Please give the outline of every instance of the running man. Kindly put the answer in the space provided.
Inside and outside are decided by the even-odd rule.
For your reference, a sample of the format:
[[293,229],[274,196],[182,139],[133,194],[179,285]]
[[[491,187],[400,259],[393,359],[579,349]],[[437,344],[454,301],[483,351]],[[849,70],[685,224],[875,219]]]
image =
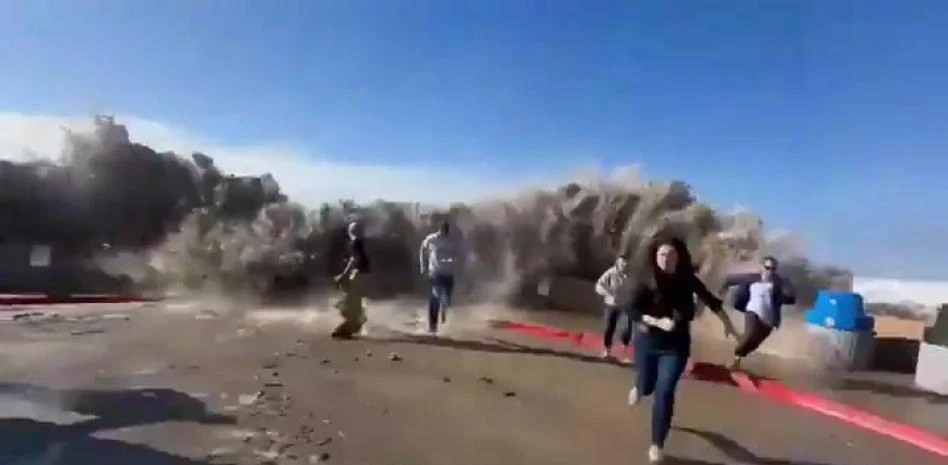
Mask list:
[[345,269],[333,279],[342,292],[342,296],[334,305],[344,320],[332,333],[332,338],[343,339],[350,339],[360,332],[366,320],[363,302],[365,282],[370,271],[370,264],[365,249],[362,226],[358,221],[354,221],[347,226],[348,242],[347,246],[348,256]]
[[[595,292],[603,297],[604,307],[603,351],[601,355],[602,359],[609,359],[612,355],[613,339],[621,317],[625,315],[625,325],[620,339],[623,346],[628,352],[632,337],[633,325],[629,315],[629,306],[632,295],[632,281],[628,272],[628,256],[621,255],[616,258],[615,263],[600,276],[595,285]],[[622,362],[628,362],[627,358],[623,357]]]
[[781,305],[793,305],[796,300],[792,286],[777,273],[778,262],[773,256],[766,256],[763,261],[760,273],[731,275],[726,279],[722,292],[733,286],[738,287],[734,307],[745,314],[745,324],[743,333],[734,351],[734,359],[730,365],[730,369],[739,369],[743,359],[759,347],[781,323],[782,316]]
[[430,288],[428,300],[428,332],[435,335],[438,329],[439,319],[442,324],[446,322],[446,312],[451,303],[454,287],[455,275],[463,264],[465,256],[465,247],[462,239],[458,233],[452,233],[450,223],[446,220],[441,223],[438,231],[428,235],[422,242],[419,251],[420,273],[430,279]]

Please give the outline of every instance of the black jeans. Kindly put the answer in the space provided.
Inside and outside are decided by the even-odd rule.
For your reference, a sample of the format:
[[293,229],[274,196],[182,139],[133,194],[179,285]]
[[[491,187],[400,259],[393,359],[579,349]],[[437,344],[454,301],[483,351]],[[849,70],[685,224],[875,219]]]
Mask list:
[[637,374],[636,386],[640,396],[644,397],[655,393],[651,418],[651,433],[652,445],[663,447],[671,427],[672,419],[674,413],[675,395],[678,383],[685,370],[690,354],[690,343],[678,345],[658,344],[657,340],[661,335],[653,334],[649,331],[641,331],[636,335],[634,355]]
[[630,318],[627,310],[620,307],[610,306],[606,305],[604,312],[604,319],[603,342],[604,347],[608,350],[612,347],[615,333],[621,316],[625,316],[625,326],[621,336],[621,341],[623,345],[629,345],[632,338],[633,324]]
[[745,314],[745,319],[744,332],[739,342],[734,351],[735,356],[740,357],[745,357],[759,348],[759,347],[769,336],[772,332],[773,328],[762,321],[756,313],[748,311]]

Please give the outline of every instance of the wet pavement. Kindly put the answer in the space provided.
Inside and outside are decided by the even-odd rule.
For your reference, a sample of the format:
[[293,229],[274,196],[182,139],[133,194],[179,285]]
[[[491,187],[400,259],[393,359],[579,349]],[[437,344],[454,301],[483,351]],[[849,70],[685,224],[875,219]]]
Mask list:
[[[445,337],[433,339],[384,328],[375,328],[362,340],[339,342],[326,337],[333,320],[320,312],[277,310],[248,315],[196,308],[182,310],[127,308],[90,313],[81,320],[40,318],[0,321],[0,463],[26,465],[87,464],[203,465],[218,464],[473,464],[642,464],[648,441],[649,400],[632,410],[623,403],[633,375],[632,368],[603,362],[574,347],[488,330],[481,320],[457,315]],[[943,464],[943,459],[895,441],[783,405],[774,404],[716,384],[690,380],[681,385],[673,432],[668,444],[669,464],[890,465],[896,463]]]

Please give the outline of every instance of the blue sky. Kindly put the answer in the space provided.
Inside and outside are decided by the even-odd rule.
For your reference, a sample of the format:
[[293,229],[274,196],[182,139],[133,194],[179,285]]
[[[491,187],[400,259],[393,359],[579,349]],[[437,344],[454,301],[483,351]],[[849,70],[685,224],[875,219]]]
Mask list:
[[804,234],[815,258],[851,266],[859,273],[892,277],[948,278],[948,186],[942,180],[948,168],[948,3],[936,1],[663,1],[483,0],[477,1],[158,0],[150,2],[72,0],[68,2],[10,1],[0,3],[0,111],[34,115],[79,115],[104,110],[163,122],[230,146],[280,144],[338,162],[432,170],[457,166],[470,176],[516,183],[523,177],[552,175],[580,165],[614,166],[641,163],[647,176],[690,181],[701,198],[721,206],[744,205],[762,214],[768,224]]

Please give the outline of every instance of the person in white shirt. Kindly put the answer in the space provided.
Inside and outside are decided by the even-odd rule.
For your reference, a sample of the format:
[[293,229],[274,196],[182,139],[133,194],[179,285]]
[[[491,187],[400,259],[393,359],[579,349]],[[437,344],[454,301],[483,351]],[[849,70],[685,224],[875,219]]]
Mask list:
[[766,256],[762,262],[760,273],[733,275],[729,276],[725,282],[724,290],[735,285],[737,289],[734,305],[736,309],[745,313],[745,322],[744,333],[734,351],[734,358],[729,367],[731,369],[739,369],[744,358],[758,349],[774,330],[779,328],[782,318],[782,306],[796,304],[795,293],[790,283],[778,273],[778,260],[771,256]]
[[452,231],[448,221],[443,221],[437,232],[430,234],[422,241],[419,252],[420,272],[430,280],[430,287],[428,307],[428,329],[431,334],[437,333],[439,320],[442,324],[446,322],[446,312],[451,303],[454,286],[454,279],[456,274],[464,264],[466,256],[466,247],[460,234]]
[[[633,325],[628,315],[632,294],[632,281],[628,272],[628,257],[621,254],[616,260],[613,266],[609,268],[600,276],[595,285],[595,290],[604,300],[604,318],[603,341],[604,350],[601,355],[604,359],[610,358],[613,344],[614,336],[621,316],[626,315],[625,327],[621,335],[621,342],[625,348],[629,349],[632,337]],[[627,361],[626,356],[622,360]]]

